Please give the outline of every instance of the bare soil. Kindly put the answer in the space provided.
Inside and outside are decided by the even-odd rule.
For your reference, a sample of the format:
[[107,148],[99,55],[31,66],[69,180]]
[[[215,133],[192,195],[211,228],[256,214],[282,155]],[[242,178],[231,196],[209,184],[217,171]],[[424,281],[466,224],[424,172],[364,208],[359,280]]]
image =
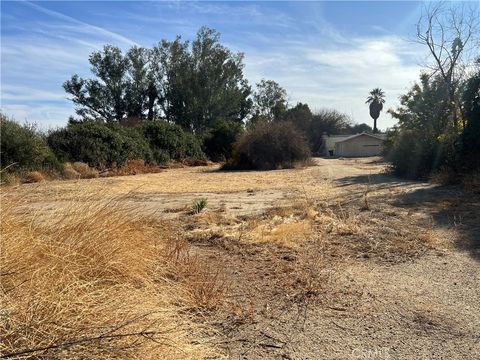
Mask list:
[[[227,289],[224,301],[220,306],[205,313],[199,320],[210,325],[212,342],[218,349],[219,357],[241,359],[480,359],[480,193],[458,187],[442,187],[423,182],[401,180],[387,174],[383,163],[375,158],[359,159],[316,159],[316,165],[308,168],[262,172],[222,172],[216,166],[165,170],[161,173],[115,178],[56,182],[20,186],[14,191],[23,193],[40,213],[74,199],[96,201],[93,196],[120,197],[136,211],[144,211],[156,217],[174,221],[190,244],[192,254],[209,263],[221,277]],[[207,209],[199,215],[191,215],[192,200],[205,197],[208,201]]]

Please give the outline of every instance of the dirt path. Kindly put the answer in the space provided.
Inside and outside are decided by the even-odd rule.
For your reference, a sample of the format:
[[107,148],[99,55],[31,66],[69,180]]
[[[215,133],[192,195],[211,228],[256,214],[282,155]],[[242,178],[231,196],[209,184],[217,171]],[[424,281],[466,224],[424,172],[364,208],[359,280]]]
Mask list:
[[[219,268],[225,268],[231,283],[231,306],[222,317],[215,316],[213,320],[222,335],[220,343],[230,358],[250,359],[480,359],[480,265],[478,256],[478,239],[466,241],[468,237],[478,236],[477,229],[479,217],[477,195],[464,193],[456,188],[439,188],[425,183],[401,181],[382,174],[380,165],[350,160],[321,160],[310,176],[334,183],[334,189],[320,197],[321,202],[328,198],[328,204],[343,203],[343,211],[359,212],[367,187],[371,218],[377,221],[378,227],[373,229],[382,232],[383,222],[394,223],[391,228],[396,231],[403,226],[418,234],[430,227],[426,241],[429,247],[417,253],[415,249],[404,256],[386,256],[381,252],[347,253],[347,258],[339,261],[316,255],[317,245],[309,243],[302,248],[293,250],[275,246],[234,244],[229,240],[203,244],[200,252],[212,262],[219,262]],[[315,288],[312,294],[301,290],[306,286]],[[346,236],[348,241],[364,241]],[[389,215],[393,220],[385,219],[385,213]],[[388,241],[380,236],[378,241]],[[318,284],[308,285],[309,280]]]

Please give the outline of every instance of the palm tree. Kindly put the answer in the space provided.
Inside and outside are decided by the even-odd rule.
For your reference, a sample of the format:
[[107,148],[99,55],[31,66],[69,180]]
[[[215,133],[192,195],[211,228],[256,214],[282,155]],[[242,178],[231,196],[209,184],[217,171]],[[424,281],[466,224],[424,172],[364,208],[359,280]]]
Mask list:
[[377,120],[383,108],[383,104],[385,103],[385,93],[379,88],[375,88],[369,93],[370,95],[367,99],[366,103],[370,104],[369,105],[370,115],[374,120],[374,124],[373,133],[377,133],[378,132],[377,125]]

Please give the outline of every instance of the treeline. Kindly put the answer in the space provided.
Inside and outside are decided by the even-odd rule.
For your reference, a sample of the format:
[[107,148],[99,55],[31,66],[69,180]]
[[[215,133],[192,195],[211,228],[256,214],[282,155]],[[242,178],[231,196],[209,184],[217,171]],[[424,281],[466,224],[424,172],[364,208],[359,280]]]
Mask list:
[[[237,142],[247,149],[245,138],[253,139],[255,131],[265,135],[266,128],[278,123],[291,122],[295,127],[295,136],[301,136],[306,145],[298,154],[319,153],[323,132],[348,134],[372,130],[367,124],[353,126],[349,117],[334,110],[311,111],[308,105],[300,103],[292,107],[288,104],[286,90],[273,80],[262,80],[252,89],[244,75],[243,54],[233,52],[220,43],[220,34],[214,30],[202,27],[192,42],[183,40],[179,37],[172,41],[163,40],[152,48],[133,47],[125,53],[118,47],[107,45],[101,50],[92,53],[89,60],[93,77],[86,79],[74,75],[62,85],[75,106],[76,117],[71,117],[65,127],[42,133],[30,125],[20,125],[1,115],[1,158],[2,168],[10,166],[8,170],[61,169],[64,162],[82,162],[98,169],[121,166],[129,159],[139,159],[148,164],[163,164],[188,158],[232,162]],[[293,158],[287,153],[285,163],[271,164],[270,159],[263,162],[242,160],[242,167],[247,163],[258,168],[274,168],[290,166]],[[272,128],[272,134],[279,132]],[[288,141],[288,135],[282,141]]]

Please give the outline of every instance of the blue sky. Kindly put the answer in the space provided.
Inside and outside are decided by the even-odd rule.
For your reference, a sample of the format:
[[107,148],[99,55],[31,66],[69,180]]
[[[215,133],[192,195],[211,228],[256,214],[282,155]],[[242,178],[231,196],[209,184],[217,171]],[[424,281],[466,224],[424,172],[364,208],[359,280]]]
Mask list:
[[[108,43],[127,49],[134,44],[150,47],[162,39],[173,39],[177,34],[191,40],[200,26],[205,25],[221,31],[223,43],[233,50],[245,53],[245,74],[252,84],[263,78],[275,80],[287,90],[292,105],[299,101],[308,103],[312,109],[328,107],[347,113],[355,122],[373,124],[364,101],[373,87],[382,87],[387,95],[386,108],[398,105],[398,96],[406,91],[418,77],[425,54],[424,49],[411,42],[422,6],[421,2],[162,2],[118,2],[71,1],[65,2],[15,2],[1,1],[1,107],[3,112],[21,121],[37,122],[43,129],[66,124],[68,117],[75,113],[63,90],[62,83],[75,73],[89,77],[88,55]],[[384,129],[393,125],[395,121],[384,112],[379,119],[379,128]]]

